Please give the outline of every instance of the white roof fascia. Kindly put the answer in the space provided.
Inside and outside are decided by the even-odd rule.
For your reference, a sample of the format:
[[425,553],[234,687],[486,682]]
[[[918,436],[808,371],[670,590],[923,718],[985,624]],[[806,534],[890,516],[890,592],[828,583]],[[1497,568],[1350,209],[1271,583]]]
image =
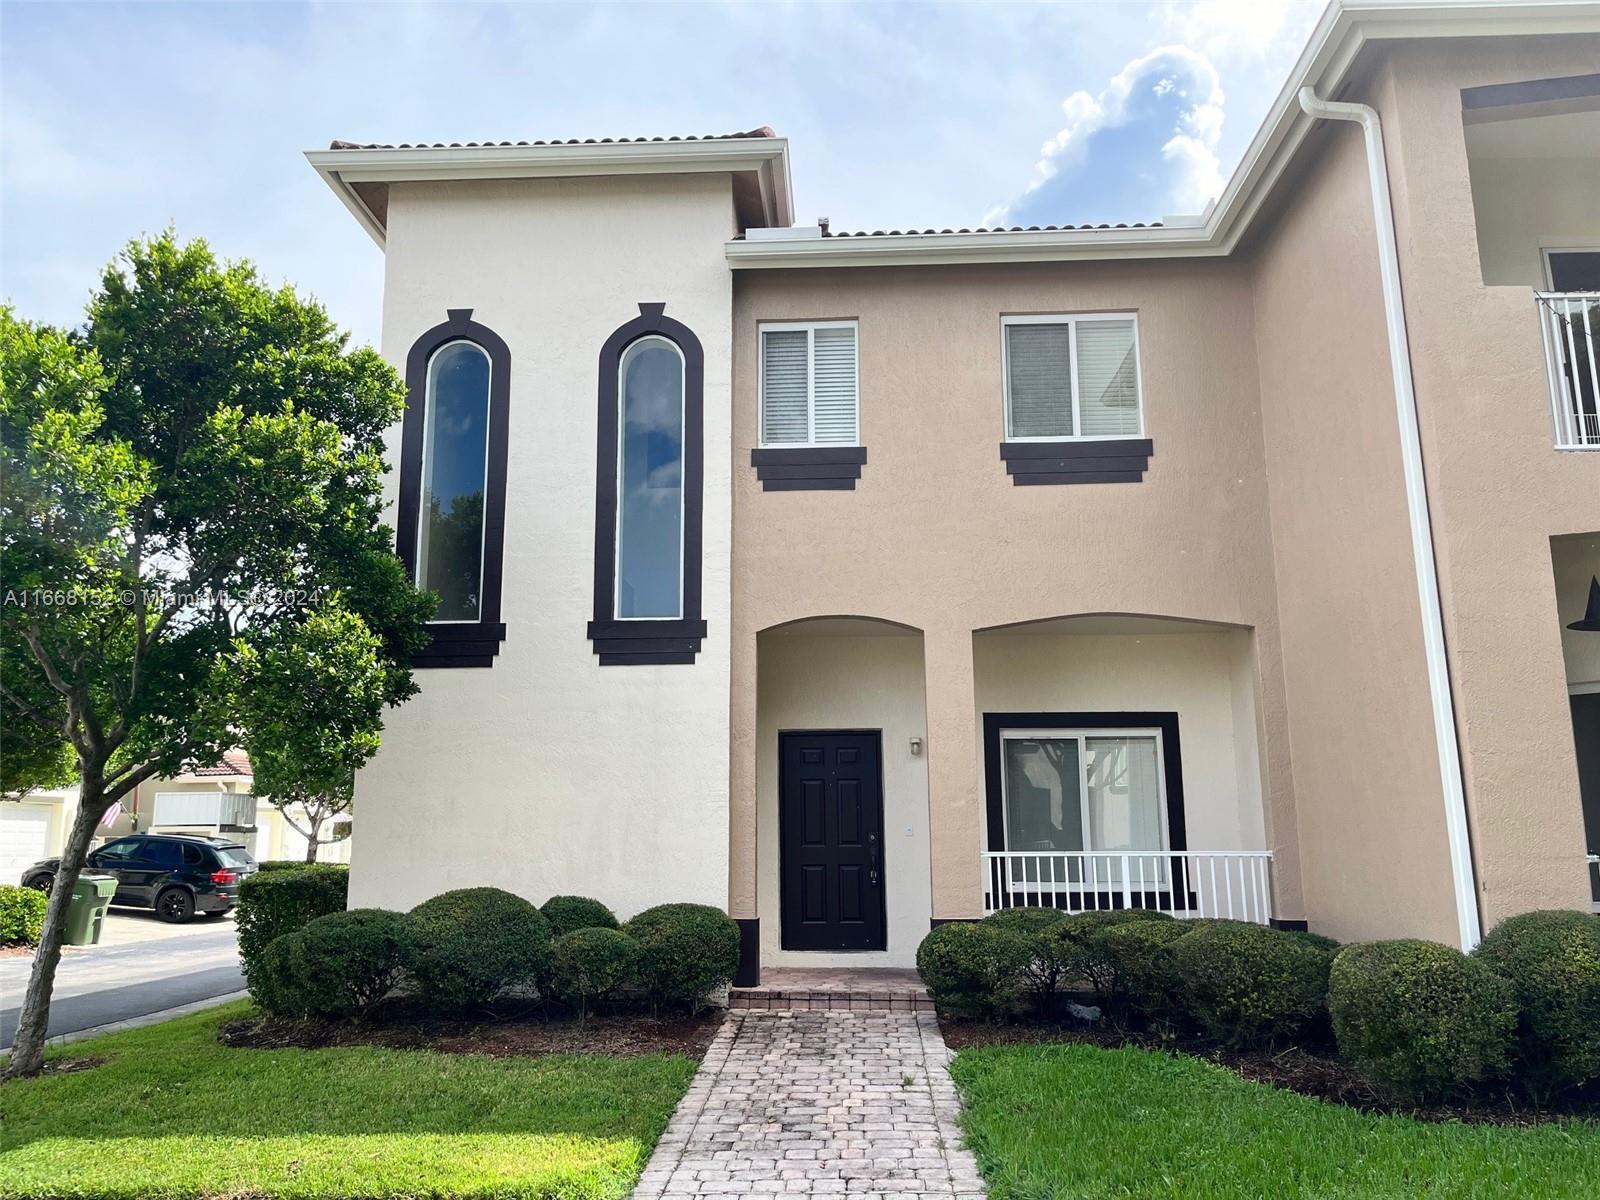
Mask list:
[[1311,84],[1323,95],[1334,95],[1363,46],[1375,40],[1584,32],[1600,32],[1600,4],[1593,0],[1342,0],[1334,0],[1324,12],[1284,86],[1206,220],[1200,225],[1133,228],[837,236],[821,239],[729,241],[724,250],[733,269],[982,263],[1128,258],[1224,256],[1232,252],[1313,125],[1297,104],[1299,88]]

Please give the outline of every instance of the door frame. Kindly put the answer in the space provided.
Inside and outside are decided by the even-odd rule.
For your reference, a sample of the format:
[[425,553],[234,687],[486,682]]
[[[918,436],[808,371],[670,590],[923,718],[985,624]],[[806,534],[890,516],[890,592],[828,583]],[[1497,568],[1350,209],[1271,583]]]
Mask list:
[[[782,950],[793,953],[840,954],[882,954],[888,949],[887,874],[887,799],[884,782],[883,730],[879,728],[804,728],[778,730],[777,789],[778,793],[777,848],[779,868],[778,911],[779,945]],[[784,759],[785,739],[796,737],[840,736],[872,737],[877,743],[877,782],[879,797],[880,880],[878,896],[882,945],[873,948],[855,949],[791,947],[784,921],[784,904],[791,868],[784,846],[786,805]]]

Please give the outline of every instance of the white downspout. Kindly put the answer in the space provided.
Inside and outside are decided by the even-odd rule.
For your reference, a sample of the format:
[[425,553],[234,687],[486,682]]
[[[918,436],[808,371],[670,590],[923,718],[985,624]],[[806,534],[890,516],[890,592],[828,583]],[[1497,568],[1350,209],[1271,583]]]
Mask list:
[[1364,104],[1322,100],[1308,85],[1297,93],[1302,110],[1312,117],[1360,123],[1364,135],[1399,430],[1403,467],[1437,752],[1443,787],[1444,807],[1461,946],[1469,951],[1481,940],[1481,929],[1460,759],[1444,639],[1441,602],[1420,443],[1420,433],[1404,311],[1393,214],[1380,121],[1376,110]]

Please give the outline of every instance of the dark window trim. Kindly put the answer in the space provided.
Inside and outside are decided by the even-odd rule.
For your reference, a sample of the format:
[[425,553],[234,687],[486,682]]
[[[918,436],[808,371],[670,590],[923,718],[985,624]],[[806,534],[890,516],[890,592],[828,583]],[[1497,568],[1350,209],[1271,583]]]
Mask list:
[[768,447],[751,449],[751,462],[765,491],[828,490],[853,490],[867,459],[867,448],[860,446]]
[[446,343],[465,340],[482,348],[490,358],[489,428],[484,523],[483,579],[479,621],[473,622],[430,622],[427,626],[432,642],[411,660],[414,668],[491,667],[506,634],[501,611],[509,414],[510,354],[507,344],[489,328],[471,320],[473,309],[447,309],[447,320],[423,333],[411,346],[406,363],[407,406],[402,425],[398,508],[396,520],[396,547],[410,580],[416,579],[416,545],[420,508],[422,459],[426,414],[428,365],[434,353]]
[[1117,438],[1099,440],[1041,441],[1007,441],[1000,443],[1000,455],[1014,486],[1061,484],[1141,482],[1154,450],[1151,438]]
[[[702,540],[704,425],[704,356],[700,341],[686,325],[664,315],[665,303],[638,303],[640,315],[616,329],[602,346],[599,356],[596,509],[594,564],[594,612],[586,631],[602,666],[693,664],[708,630],[702,616]],[[677,619],[616,619],[615,614],[615,570],[617,503],[618,403],[619,368],[622,355],[631,343],[651,334],[671,340],[683,354],[685,377],[683,463],[684,509],[683,550],[683,615]]]
[[1000,732],[1008,730],[1071,728],[1088,729],[1157,728],[1161,731],[1168,825],[1169,850],[1180,851],[1187,849],[1181,755],[1177,712],[1028,712],[1024,713],[985,713],[983,717],[984,756],[988,845],[991,851],[1003,850],[1005,845]]

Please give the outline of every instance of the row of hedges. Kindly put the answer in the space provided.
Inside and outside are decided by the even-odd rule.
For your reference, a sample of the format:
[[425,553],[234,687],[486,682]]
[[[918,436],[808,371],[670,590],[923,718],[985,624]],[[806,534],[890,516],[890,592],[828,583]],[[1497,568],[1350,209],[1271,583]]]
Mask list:
[[11,885],[0,885],[0,948],[19,946],[37,946],[40,937],[48,901],[47,893],[34,889]]
[[553,897],[541,910],[523,898],[495,888],[460,889],[435,896],[405,914],[375,909],[343,910],[344,892],[324,867],[253,877],[240,891],[241,954],[251,994],[262,1008],[280,1015],[364,1018],[397,987],[406,987],[428,1010],[445,1015],[484,1006],[509,989],[524,989],[586,1015],[594,1004],[626,994],[657,1009],[698,1009],[708,995],[731,982],[739,959],[738,926],[719,910],[695,904],[670,904],[646,910],[622,926],[603,903],[584,897]]
[[1068,914],[1048,909],[1013,909],[976,923],[944,925],[926,937],[918,953],[919,971],[938,1005],[961,1015],[993,1017],[1027,1008],[1048,1017],[1063,991],[1088,992],[1119,1023],[1171,1034],[1198,1036],[1233,1050],[1267,1050],[1288,1044],[1319,1045],[1333,1037],[1340,1054],[1395,1097],[1414,1102],[1437,1101],[1479,1084],[1511,1078],[1538,1104],[1600,1077],[1600,916],[1565,911],[1524,914],[1501,923],[1470,956],[1436,943],[1409,940],[1345,946],[1315,935],[1225,920],[1180,920],[1142,909]]

